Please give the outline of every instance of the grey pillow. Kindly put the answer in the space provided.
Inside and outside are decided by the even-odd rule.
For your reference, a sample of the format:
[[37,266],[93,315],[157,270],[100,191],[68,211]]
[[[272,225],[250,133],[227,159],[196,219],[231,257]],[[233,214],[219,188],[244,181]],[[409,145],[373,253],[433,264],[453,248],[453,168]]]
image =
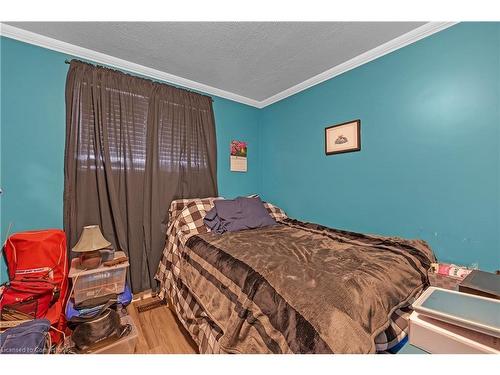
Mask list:
[[251,229],[269,226],[277,224],[275,220],[270,216],[259,197],[254,197],[250,198],[244,197],[239,197],[234,200],[218,200],[214,202],[215,207],[207,213],[204,219],[204,223],[213,231],[220,234],[228,231],[231,232],[247,229]]

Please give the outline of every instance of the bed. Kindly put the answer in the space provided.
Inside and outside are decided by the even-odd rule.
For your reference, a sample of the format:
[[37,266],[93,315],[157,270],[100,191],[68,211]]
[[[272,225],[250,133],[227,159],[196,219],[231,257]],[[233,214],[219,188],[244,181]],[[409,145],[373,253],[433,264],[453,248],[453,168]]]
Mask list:
[[263,205],[279,225],[222,234],[211,233],[203,223],[204,216],[214,205],[215,198],[175,200],[170,206],[166,245],[156,276],[160,286],[159,295],[169,301],[179,320],[198,345],[200,353],[372,353],[389,351],[406,337],[411,303],[428,284],[427,270],[435,258],[429,246],[423,241],[363,234],[338,230],[289,218],[281,209],[269,203]]

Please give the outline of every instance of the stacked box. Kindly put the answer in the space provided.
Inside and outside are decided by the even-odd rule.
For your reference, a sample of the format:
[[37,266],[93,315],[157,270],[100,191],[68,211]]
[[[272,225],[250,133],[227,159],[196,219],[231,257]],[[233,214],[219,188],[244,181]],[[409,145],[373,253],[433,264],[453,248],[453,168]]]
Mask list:
[[[108,267],[102,265],[95,269],[85,270],[79,268],[80,264],[79,258],[72,259],[71,268],[69,274],[73,284],[73,291],[74,303],[78,304],[86,300],[92,299],[110,294],[119,294],[123,292],[125,287],[127,269],[129,266],[129,261],[113,266]],[[121,257],[125,256],[124,252],[119,251],[115,253],[115,259]]]

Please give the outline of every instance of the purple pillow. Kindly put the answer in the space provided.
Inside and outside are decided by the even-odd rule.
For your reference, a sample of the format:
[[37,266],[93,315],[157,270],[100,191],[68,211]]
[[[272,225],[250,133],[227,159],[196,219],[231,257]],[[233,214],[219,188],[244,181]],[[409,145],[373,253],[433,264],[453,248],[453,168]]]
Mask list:
[[247,197],[239,197],[234,200],[218,200],[214,201],[215,207],[208,212],[204,219],[206,226],[217,233],[221,234],[228,231],[231,232],[247,229],[251,229],[269,226],[277,224],[275,220],[270,216],[259,197],[245,198]]

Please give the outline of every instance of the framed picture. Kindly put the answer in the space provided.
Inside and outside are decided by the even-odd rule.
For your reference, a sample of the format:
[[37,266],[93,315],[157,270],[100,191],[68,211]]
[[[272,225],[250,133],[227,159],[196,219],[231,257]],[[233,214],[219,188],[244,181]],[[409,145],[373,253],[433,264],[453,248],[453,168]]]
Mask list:
[[361,147],[361,134],[360,129],[361,121],[359,119],[331,126],[325,128],[325,151],[326,155],[336,154],[349,152],[360,151]]

